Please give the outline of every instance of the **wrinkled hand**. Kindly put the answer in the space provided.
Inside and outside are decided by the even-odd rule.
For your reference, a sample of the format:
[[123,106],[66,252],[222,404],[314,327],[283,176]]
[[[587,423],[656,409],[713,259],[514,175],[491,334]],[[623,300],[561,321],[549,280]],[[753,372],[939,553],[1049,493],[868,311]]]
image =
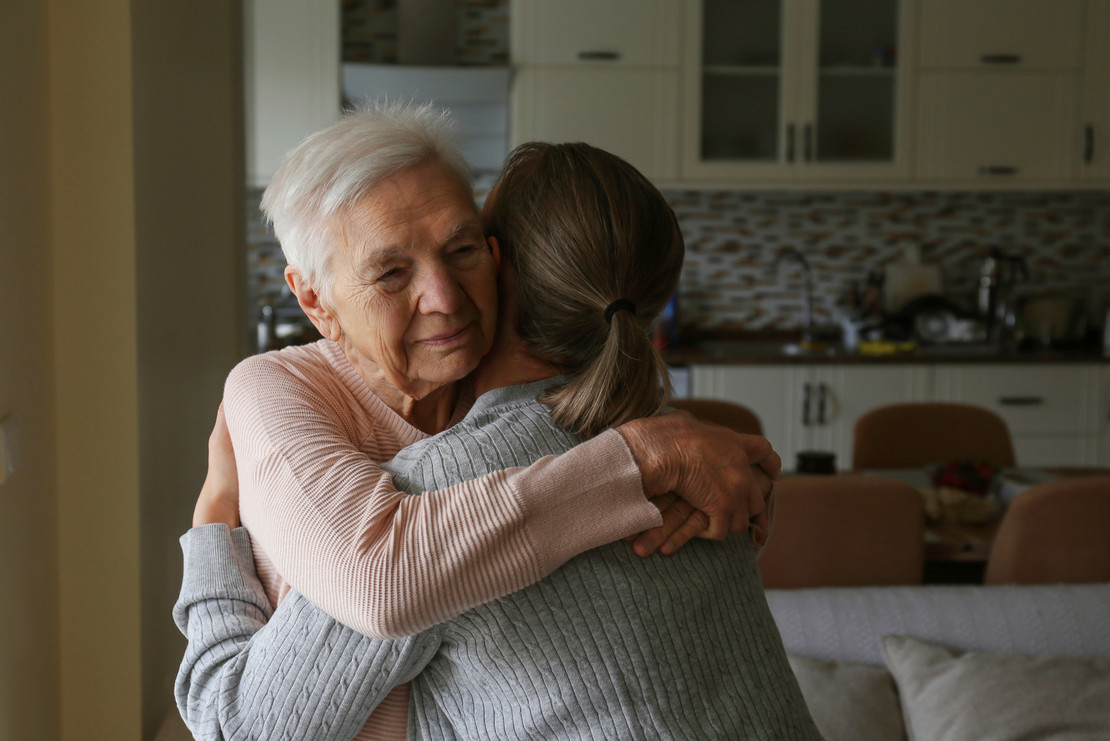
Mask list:
[[[707,517],[709,524],[696,534],[718,541],[730,533],[741,533],[748,529],[749,520],[764,510],[768,484],[781,478],[781,460],[768,441],[761,436],[740,434],[726,428],[700,422],[684,411],[679,411],[655,417],[635,420],[617,428],[625,439],[640,470],[645,493],[650,498],[673,492]],[[770,481],[761,486],[754,469],[757,464]],[[646,549],[655,538],[650,538],[642,544]]]
[[218,410],[215,424],[208,443],[209,457],[208,472],[195,508],[193,518],[193,526],[225,522],[232,530],[240,525],[239,510],[237,468],[229,432],[221,405]]

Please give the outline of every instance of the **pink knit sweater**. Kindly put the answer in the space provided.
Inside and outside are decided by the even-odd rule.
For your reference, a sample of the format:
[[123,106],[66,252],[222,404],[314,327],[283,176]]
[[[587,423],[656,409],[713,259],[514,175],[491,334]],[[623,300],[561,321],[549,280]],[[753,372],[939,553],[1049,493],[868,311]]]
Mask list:
[[[326,340],[248,358],[231,371],[225,387],[224,407],[239,469],[241,518],[252,537],[260,576],[274,605],[292,585],[342,623],[371,636],[389,638],[413,634],[475,606],[538,581],[578,553],[661,524],[658,510],[645,499],[638,470],[621,434],[610,430],[561,456],[545,458],[528,468],[509,469],[442,490],[413,497],[397,490],[379,464],[424,436],[372,393],[336,343]],[[391,698],[390,707],[382,707],[396,722],[407,703],[407,685],[404,698]],[[394,737],[391,732],[372,737]]]

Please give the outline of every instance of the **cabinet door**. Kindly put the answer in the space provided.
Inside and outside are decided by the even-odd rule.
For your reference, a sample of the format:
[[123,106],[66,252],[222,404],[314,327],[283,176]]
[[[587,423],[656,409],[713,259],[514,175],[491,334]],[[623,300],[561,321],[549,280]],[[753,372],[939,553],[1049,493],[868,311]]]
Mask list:
[[694,365],[692,369],[691,387],[693,397],[720,399],[740,404],[752,410],[760,419],[765,435],[782,458],[784,469],[793,470],[797,451],[805,447],[805,428],[802,423],[802,380],[804,373],[799,372],[800,366],[768,365],[733,366],[723,365]]
[[559,65],[594,62],[620,66],[675,66],[679,63],[680,21],[679,0],[516,0],[512,7],[512,56],[514,64],[552,64]]
[[904,135],[910,115],[910,86],[913,52],[910,26],[913,3],[886,0],[808,0],[813,6],[812,40],[806,45],[816,47],[816,66],[803,83],[804,122],[801,129],[802,159],[807,164],[805,178],[902,176],[908,172],[909,143]]
[[796,105],[790,80],[800,78],[805,56],[795,35],[787,31],[799,27],[799,6],[789,0],[697,0],[689,3],[686,28],[686,119],[691,127],[684,133],[684,176],[695,178],[727,179],[748,178],[780,178],[787,175],[782,166],[796,161],[800,152],[799,131],[786,125]]
[[287,152],[305,137],[335,120],[340,111],[340,27],[339,4],[334,0],[248,0],[244,3],[246,74],[247,175],[251,184],[258,187],[266,186]]
[[1076,75],[1065,73],[1036,73],[924,72],[918,78],[919,101],[917,107],[919,118],[916,152],[917,174],[921,179],[943,179],[998,184],[1035,180],[1063,180],[1074,176],[1079,87]]
[[514,144],[530,140],[587,142],[625,158],[652,180],[674,179],[677,173],[677,123],[678,71],[634,68],[610,68],[601,73],[586,68],[566,67],[525,66],[516,71],[513,82],[511,131]]
[[1082,177],[1089,180],[1110,180],[1110,0],[1089,0],[1086,44],[1084,65],[1083,128],[1081,151],[1078,156],[1081,166]]
[[1091,409],[1097,407],[1095,376],[1098,366],[1090,365],[1062,366],[1058,365],[946,365],[937,370],[937,400],[972,404],[990,409],[1003,418],[1010,430],[1018,464],[1023,466],[1056,465],[1086,465],[1094,463],[1094,439],[1097,432],[1092,427]]
[[989,67],[1019,67],[1045,69],[1077,69],[1081,51],[1075,40],[1082,37],[1083,0],[925,0],[921,5],[921,67],[943,69]]
[[812,421],[808,443],[818,449],[836,452],[838,467],[842,470],[851,470],[856,421],[865,413],[875,408],[891,404],[931,400],[933,392],[932,368],[927,365],[900,365],[871,366],[852,364],[848,365],[820,366],[814,369],[812,384],[815,406],[810,415]]

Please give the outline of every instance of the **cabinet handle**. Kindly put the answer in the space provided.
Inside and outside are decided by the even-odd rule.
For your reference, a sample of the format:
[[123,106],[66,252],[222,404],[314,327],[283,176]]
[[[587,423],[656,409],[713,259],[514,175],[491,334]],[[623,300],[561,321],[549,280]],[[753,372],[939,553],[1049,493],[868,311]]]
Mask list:
[[802,424],[806,427],[810,426],[810,412],[811,388],[811,384],[807,383],[803,383],[803,396],[802,405],[803,409],[802,420]]
[[1018,171],[1016,167],[1010,166],[980,166],[977,170],[977,174],[984,176],[1011,176],[1016,175]]
[[812,124],[808,123],[804,126],[803,142],[804,150],[804,162],[811,162],[813,159],[813,128]]
[[793,123],[788,123],[786,129],[786,162],[793,163],[795,156],[795,127]]
[[1095,148],[1094,127],[1090,124],[1085,125],[1084,137],[1085,141],[1084,146],[1084,162],[1090,164],[1094,159]]
[[982,64],[1018,64],[1022,63],[1023,59],[1021,55],[1013,54],[986,54],[979,57]]
[[620,58],[620,53],[615,51],[593,50],[587,50],[577,52],[577,59],[584,61],[618,61]]
[[827,385],[823,382],[818,385],[818,425],[826,425],[826,411],[827,389]]
[[1044,403],[1044,398],[1040,396],[1005,396],[998,399],[999,404],[1005,406],[1037,406]]

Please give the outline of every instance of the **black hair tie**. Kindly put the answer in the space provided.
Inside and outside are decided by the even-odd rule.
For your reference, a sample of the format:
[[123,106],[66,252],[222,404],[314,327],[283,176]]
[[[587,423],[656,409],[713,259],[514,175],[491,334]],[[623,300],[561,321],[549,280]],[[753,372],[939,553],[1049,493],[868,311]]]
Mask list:
[[635,314],[635,305],[627,299],[622,298],[614,301],[607,306],[604,313],[605,319],[607,323],[611,323],[612,315],[619,311],[626,310]]

